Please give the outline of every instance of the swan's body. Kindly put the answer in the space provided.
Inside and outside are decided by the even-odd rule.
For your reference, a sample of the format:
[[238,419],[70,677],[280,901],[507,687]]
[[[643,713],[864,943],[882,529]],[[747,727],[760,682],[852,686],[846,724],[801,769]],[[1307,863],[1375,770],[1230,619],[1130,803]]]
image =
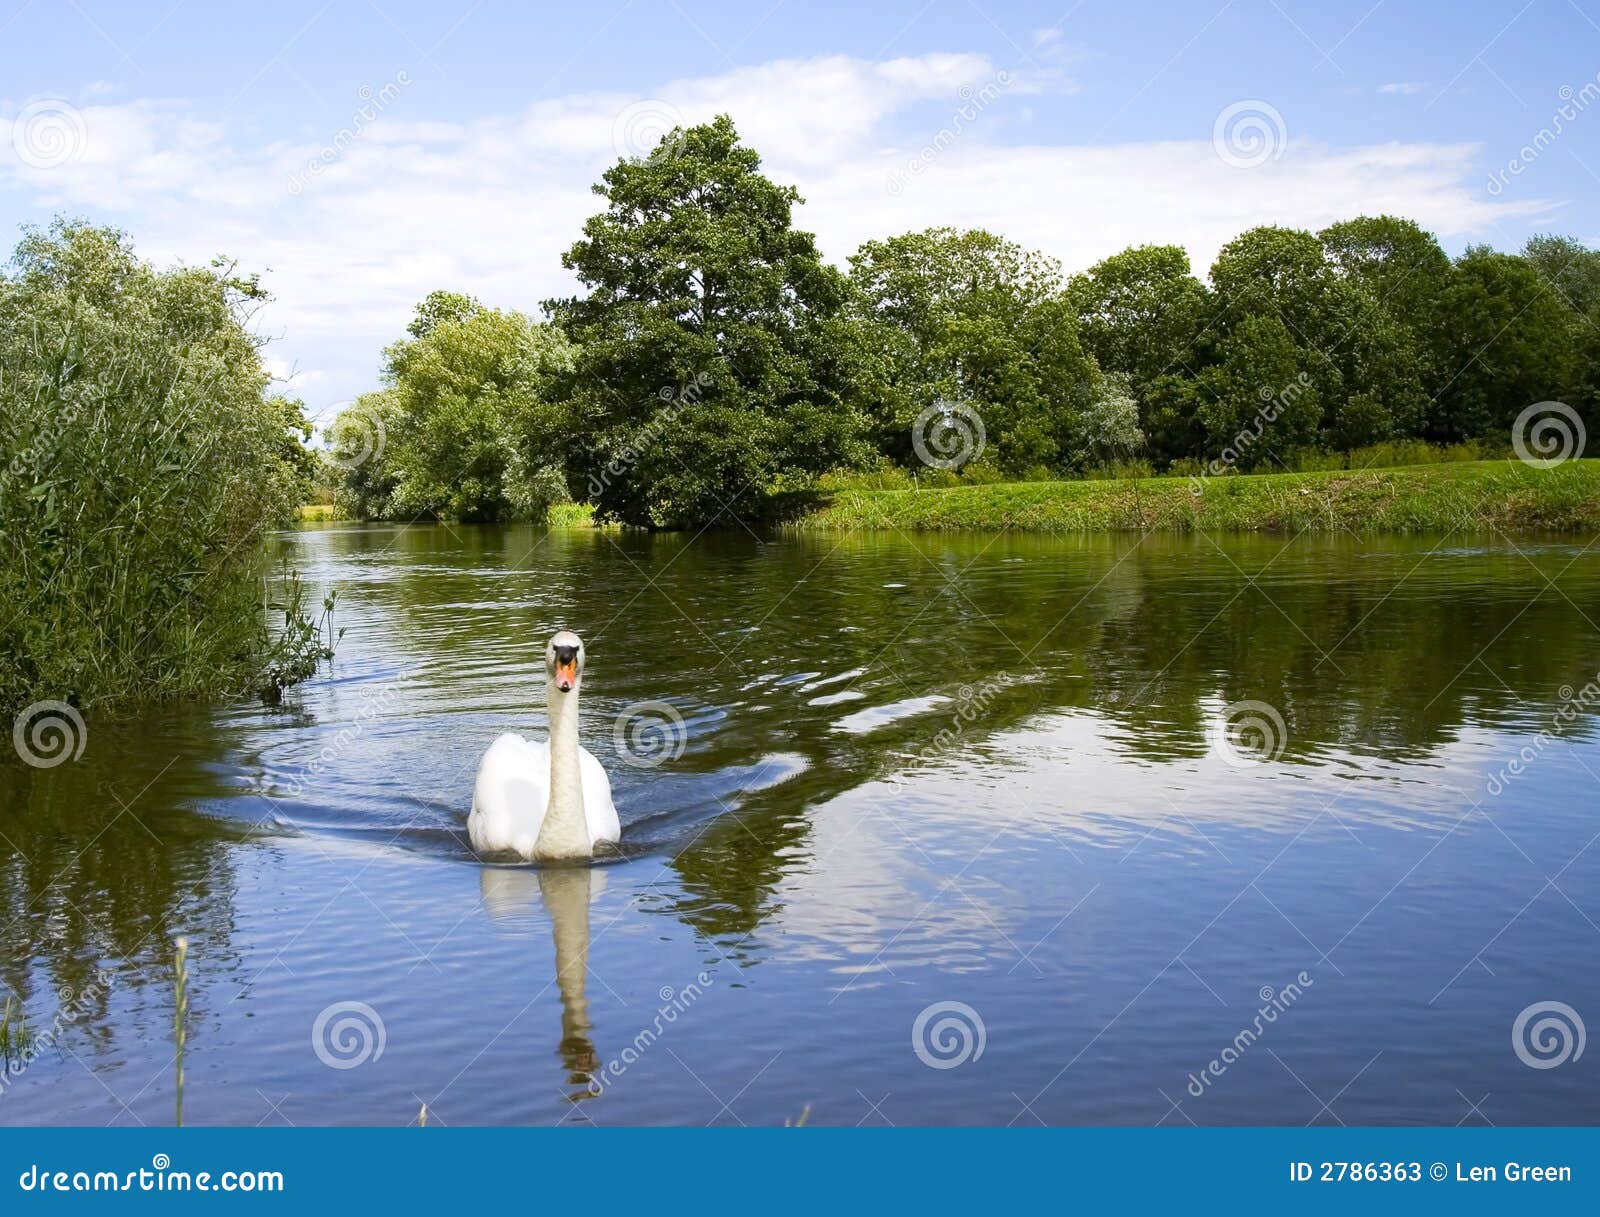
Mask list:
[[553,639],[547,652],[550,739],[546,742],[531,742],[518,734],[504,733],[493,742],[480,761],[467,827],[472,847],[482,853],[514,852],[529,861],[575,860],[592,857],[599,845],[616,843],[620,837],[620,825],[607,776],[599,761],[578,743],[578,690],[583,660],[582,643],[565,630]]
[[[547,741],[531,742],[519,734],[507,733],[498,737],[485,753],[479,765],[468,829],[472,847],[482,853],[512,851],[529,860],[541,858],[537,846],[550,804],[551,747]],[[621,833],[607,775],[597,758],[579,745],[577,750],[582,791],[582,816],[587,856],[597,843],[616,843]]]

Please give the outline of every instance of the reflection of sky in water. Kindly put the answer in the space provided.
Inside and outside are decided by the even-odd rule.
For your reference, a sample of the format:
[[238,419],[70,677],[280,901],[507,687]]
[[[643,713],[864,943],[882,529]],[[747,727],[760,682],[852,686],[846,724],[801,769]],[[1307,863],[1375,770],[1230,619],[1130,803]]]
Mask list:
[[[810,1103],[815,1121],[853,1123],[874,1109],[897,1122],[1331,1122],[1324,1101],[1347,1123],[1457,1122],[1470,1098],[1498,1123],[1600,1120],[1586,1064],[1530,1071],[1509,1050],[1511,1022],[1535,1000],[1600,1010],[1587,959],[1600,921],[1592,796],[1600,759],[1586,716],[1492,796],[1488,780],[1554,719],[1563,685],[1581,689],[1595,669],[1596,562],[1570,543],[1520,547],[1236,539],[839,538],[700,541],[425,529],[310,532],[297,542],[315,577],[339,581],[347,636],[336,668],[283,711],[170,709],[130,723],[95,722],[84,762],[42,775],[6,770],[5,980],[48,1025],[56,989],[108,967],[112,988],[0,1097],[0,1122],[170,1119],[170,935],[190,934],[194,989],[186,1110],[192,1122],[340,1122],[405,1123],[425,1099],[438,1122],[778,1122]],[[629,855],[591,874],[480,867],[463,853],[460,828],[476,753],[501,728],[541,732],[537,639],[558,620],[584,629],[592,652],[584,740],[611,768]],[[923,1066],[909,1040],[918,1012],[945,1000],[967,1003],[985,1021],[985,1055],[949,1071]],[[610,727],[625,706],[665,699],[684,717],[683,755],[656,770],[622,765]],[[309,1041],[319,1011],[353,1000],[383,1016],[384,1055],[345,1072],[323,1067]],[[1314,980],[1290,1013],[1196,1099],[1184,1087],[1252,1019],[1263,987],[1278,990],[1304,970]],[[1253,764],[1217,746],[1232,705],[1270,705],[1285,724],[1275,757]],[[582,1076],[661,1022],[666,1026],[597,1097],[583,1098]],[[711,979],[686,1013],[662,1016],[702,971]]]

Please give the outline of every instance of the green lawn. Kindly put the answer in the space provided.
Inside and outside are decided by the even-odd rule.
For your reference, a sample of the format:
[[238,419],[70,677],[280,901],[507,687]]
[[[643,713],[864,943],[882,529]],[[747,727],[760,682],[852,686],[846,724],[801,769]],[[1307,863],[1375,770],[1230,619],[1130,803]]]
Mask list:
[[1459,527],[1508,531],[1554,530],[1575,532],[1600,530],[1600,460],[1575,460],[1544,470],[1515,461],[1460,462],[1357,471],[1225,476],[1195,480],[1177,477],[1120,480],[1008,483],[925,490],[843,490],[795,523],[798,528],[822,530],[896,528],[904,530],[1001,529],[1041,532],[1148,530],[1282,531],[1433,532]]

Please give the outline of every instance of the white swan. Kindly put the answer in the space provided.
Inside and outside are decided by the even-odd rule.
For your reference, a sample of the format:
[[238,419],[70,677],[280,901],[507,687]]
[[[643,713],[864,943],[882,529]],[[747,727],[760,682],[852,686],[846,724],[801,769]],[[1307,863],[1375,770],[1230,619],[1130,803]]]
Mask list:
[[599,761],[578,743],[578,694],[586,659],[582,641],[570,631],[560,631],[550,641],[545,651],[549,742],[534,743],[515,733],[502,734],[492,743],[480,761],[468,825],[470,844],[481,853],[514,852],[529,861],[567,861],[593,857],[596,845],[617,843],[621,829],[607,776]]

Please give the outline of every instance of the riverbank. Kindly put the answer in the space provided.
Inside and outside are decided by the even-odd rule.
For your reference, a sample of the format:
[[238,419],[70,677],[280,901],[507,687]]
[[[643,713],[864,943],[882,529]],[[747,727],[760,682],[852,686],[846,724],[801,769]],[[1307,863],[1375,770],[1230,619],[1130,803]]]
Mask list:
[[1200,479],[1168,478],[992,484],[929,490],[843,490],[793,522],[794,527],[811,530],[1001,530],[1044,532],[1193,530],[1236,531],[1411,533],[1472,529],[1508,531],[1600,531],[1600,460],[1574,460],[1546,470],[1515,461],[1464,462],[1357,471],[1225,476]]

